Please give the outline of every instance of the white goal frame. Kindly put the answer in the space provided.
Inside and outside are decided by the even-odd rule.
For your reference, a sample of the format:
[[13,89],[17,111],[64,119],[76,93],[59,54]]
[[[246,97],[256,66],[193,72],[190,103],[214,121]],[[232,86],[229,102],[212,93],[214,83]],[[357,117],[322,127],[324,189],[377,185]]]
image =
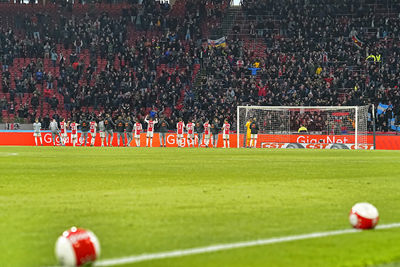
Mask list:
[[[318,109],[322,111],[325,110],[347,110],[354,109],[354,131],[355,149],[359,149],[359,120],[358,122],[359,110],[362,108],[368,108],[368,105],[360,106],[251,106],[237,106],[237,116],[236,120],[237,126],[236,124],[237,134],[237,148],[240,148],[240,135],[243,134],[240,130],[241,129],[240,120],[240,110],[245,108],[247,114],[249,109],[258,110],[298,110],[305,109],[303,110],[312,109]],[[374,116],[375,109],[374,105],[372,105],[372,113]],[[373,124],[375,127],[375,123],[373,120]],[[367,121],[364,123],[367,124]],[[368,115],[368,110],[367,113]]]

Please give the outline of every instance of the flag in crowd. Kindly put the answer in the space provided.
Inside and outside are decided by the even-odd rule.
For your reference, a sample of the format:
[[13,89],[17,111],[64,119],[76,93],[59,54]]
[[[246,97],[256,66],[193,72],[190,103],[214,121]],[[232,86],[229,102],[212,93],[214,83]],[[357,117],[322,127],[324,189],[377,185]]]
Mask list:
[[357,47],[362,48],[363,44],[363,42],[355,35],[354,35],[351,37],[354,43]]
[[222,38],[211,40],[213,39],[208,39],[208,45],[212,47],[225,47],[226,45],[226,37],[220,37]]
[[378,115],[385,114],[387,109],[390,108],[392,108],[392,105],[388,105],[380,103],[379,104],[377,108],[377,113]]

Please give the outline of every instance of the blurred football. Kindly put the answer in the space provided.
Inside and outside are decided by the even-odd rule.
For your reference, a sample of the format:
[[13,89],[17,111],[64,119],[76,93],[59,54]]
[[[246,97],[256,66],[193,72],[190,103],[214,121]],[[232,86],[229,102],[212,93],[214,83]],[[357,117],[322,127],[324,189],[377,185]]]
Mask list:
[[81,266],[86,264],[93,263],[97,259],[100,254],[100,246],[99,242],[97,238],[91,231],[79,228],[73,227],[72,228],[64,232],[58,239],[56,243],[55,250],[56,256],[59,262],[62,266],[66,266],[70,267],[75,266]]
[[376,207],[369,203],[358,203],[353,206],[349,215],[349,219],[350,223],[354,228],[359,229],[371,229],[375,227],[378,223],[379,219],[379,216],[378,211]]

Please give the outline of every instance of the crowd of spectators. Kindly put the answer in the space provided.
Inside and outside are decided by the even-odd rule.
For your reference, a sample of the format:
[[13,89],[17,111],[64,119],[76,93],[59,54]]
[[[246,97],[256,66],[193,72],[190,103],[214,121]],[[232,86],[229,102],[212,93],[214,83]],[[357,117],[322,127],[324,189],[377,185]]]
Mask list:
[[[205,30],[219,26],[226,10],[227,0],[187,0],[183,17],[171,16],[169,4],[146,0],[124,10],[121,16],[113,17],[105,12],[99,15],[69,16],[62,13],[55,17],[46,13],[39,13],[32,16],[16,14],[14,28],[0,27],[0,60],[2,64],[2,91],[10,94],[10,102],[0,98],[0,109],[17,110],[18,116],[34,118],[39,114],[29,114],[29,108],[36,110],[42,101],[46,101],[55,112],[61,107],[78,118],[90,108],[113,114],[129,114],[134,117],[143,117],[150,110],[168,118],[170,126],[174,126],[177,118],[194,119],[218,118],[221,122],[226,116],[234,126],[237,105],[295,105],[304,106],[321,105],[326,106],[379,104],[384,103],[394,107],[378,117],[378,130],[390,130],[388,120],[400,117],[400,93],[399,89],[400,57],[400,15],[399,5],[383,6],[369,5],[367,0],[352,1],[346,0],[334,2],[328,1],[286,0],[282,1],[262,0],[242,1],[242,13],[233,24],[233,29],[224,47],[208,47]],[[39,58],[21,69],[21,75],[11,82],[9,70],[15,58]],[[17,108],[13,100],[25,93],[33,93],[30,103],[23,103]],[[44,70],[43,59],[50,60],[52,66],[58,69],[57,74]],[[197,71],[199,65],[204,77],[197,86],[194,81]],[[256,53],[250,43],[264,47],[261,54]],[[367,60],[367,55],[380,55],[380,60]],[[51,92],[45,95],[38,89],[37,84]],[[81,56],[86,50],[90,60],[83,60]],[[106,59],[106,66],[99,66],[99,59]],[[59,102],[56,94],[63,95],[63,103]],[[71,54],[63,54],[67,49],[73,50]],[[63,49],[59,53],[57,47],[60,43]]]
[[[220,111],[227,111],[234,114],[236,103],[254,105],[338,106],[345,105],[353,106],[382,103],[392,105],[393,109],[381,114],[378,119],[378,130],[386,131],[390,129],[391,117],[396,118],[394,124],[399,124],[400,108],[400,33],[400,4],[393,6],[392,13],[383,8],[384,13],[374,12],[374,5],[357,5],[357,1],[337,1],[335,5],[328,1],[262,1],[243,1],[244,19],[247,23],[236,24],[226,47],[213,48],[207,51],[205,63],[207,74],[202,86],[201,106],[213,105]],[[253,46],[247,46],[249,35],[251,43],[266,45],[262,57],[253,52]],[[366,59],[370,55],[380,56],[380,60]],[[359,46],[352,38],[353,36],[362,41]]]

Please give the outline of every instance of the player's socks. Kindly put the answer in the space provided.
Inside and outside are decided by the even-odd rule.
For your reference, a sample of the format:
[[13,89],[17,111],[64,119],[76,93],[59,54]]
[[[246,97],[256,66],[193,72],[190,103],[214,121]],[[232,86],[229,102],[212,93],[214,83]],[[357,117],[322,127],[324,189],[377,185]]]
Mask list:
[[37,137],[35,137],[35,145],[37,146],[38,145],[37,141]]
[[40,144],[43,145],[42,138],[41,136],[39,139],[40,140]]
[[146,147],[148,147],[149,138],[146,138]]
[[227,147],[230,148],[230,142],[231,141],[227,140]]
[[251,138],[250,143],[250,147],[254,146],[253,145],[253,140]]
[[254,146],[256,149],[257,140],[254,140]]
[[152,137],[150,140],[150,147],[152,147]]
[[74,138],[73,143],[73,147],[75,147],[76,142]]

